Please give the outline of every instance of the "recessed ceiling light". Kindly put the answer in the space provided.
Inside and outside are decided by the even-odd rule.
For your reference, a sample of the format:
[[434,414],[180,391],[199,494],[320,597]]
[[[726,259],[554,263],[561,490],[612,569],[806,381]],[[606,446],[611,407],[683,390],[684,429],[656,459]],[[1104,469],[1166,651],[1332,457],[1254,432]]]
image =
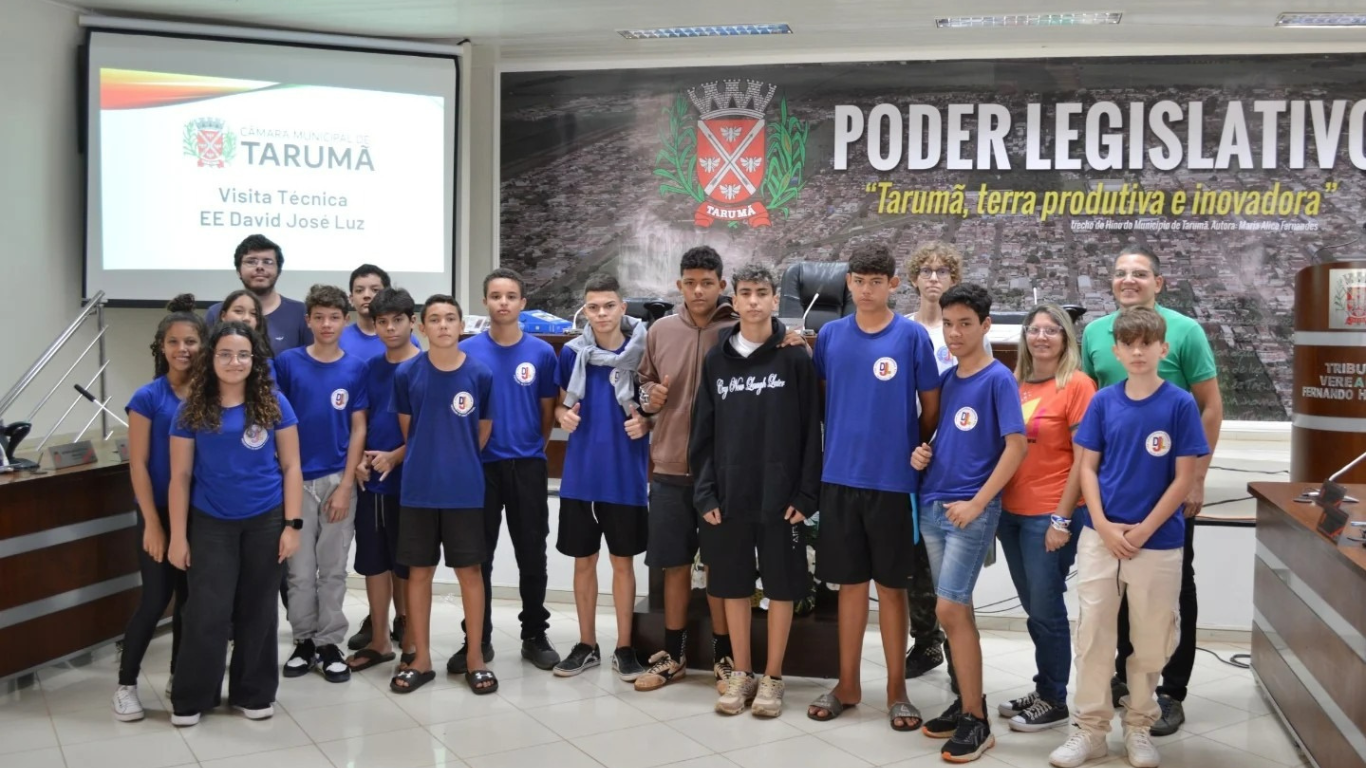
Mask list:
[[1294,12],[1280,14],[1277,19],[1275,27],[1300,27],[1323,28],[1358,27],[1366,26],[1366,14],[1356,13],[1313,13]]
[[986,16],[966,16],[938,18],[934,21],[938,28],[982,28],[989,27],[1108,25],[1120,24],[1122,12],[1064,12],[1062,13],[1013,14]]
[[633,40],[639,39],[689,38],[704,37],[773,35],[792,34],[792,30],[788,24],[761,24],[673,27],[665,28],[616,30],[622,37]]

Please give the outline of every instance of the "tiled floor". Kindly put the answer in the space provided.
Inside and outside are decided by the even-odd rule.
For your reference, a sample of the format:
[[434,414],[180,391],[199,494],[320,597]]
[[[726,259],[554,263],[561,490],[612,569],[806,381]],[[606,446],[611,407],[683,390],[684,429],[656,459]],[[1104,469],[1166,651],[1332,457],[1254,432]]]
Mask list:
[[[108,711],[117,668],[112,649],[98,654],[90,665],[45,669],[36,685],[0,698],[0,764],[6,768],[159,768],[196,765],[215,768],[410,768],[658,768],[865,768],[870,765],[915,768],[941,765],[937,741],[888,729],[881,691],[885,675],[877,632],[867,634],[864,670],[865,703],[829,724],[805,718],[804,706],[829,685],[825,681],[789,678],[785,713],[780,719],[726,718],[711,712],[716,695],[707,676],[696,675],[658,692],[638,694],[604,667],[573,679],[556,679],[520,660],[515,603],[495,601],[495,669],[502,680],[499,693],[475,698],[460,680],[442,677],[415,694],[396,695],[387,691],[389,669],[378,667],[337,686],[316,675],[282,682],[274,719],[256,722],[219,710],[189,730],[171,727],[164,694],[170,637],[158,637],[149,653],[140,690],[148,718],[138,723],[117,723]],[[1189,721],[1177,735],[1157,740],[1165,768],[1272,768],[1303,765],[1301,757],[1257,690],[1250,674],[1201,652],[1186,709]],[[1027,635],[989,630],[983,636],[989,706],[1029,691],[1033,660]],[[979,764],[1028,768],[1047,765],[1047,753],[1065,738],[1065,730],[1017,735],[993,718],[998,745]],[[433,609],[434,644],[443,658],[459,645],[460,610],[455,599],[444,596]],[[910,684],[912,698],[927,716],[934,716],[951,698],[942,668]],[[564,653],[579,636],[572,605],[552,605],[551,638]],[[366,613],[361,594],[351,593],[346,608],[354,623]],[[1094,765],[1126,766],[1117,736],[1111,736],[1111,758]],[[601,611],[597,631],[603,639],[614,636],[610,611]],[[1225,657],[1247,649],[1225,643],[1203,643]],[[287,652],[288,628],[282,619],[282,660]]]

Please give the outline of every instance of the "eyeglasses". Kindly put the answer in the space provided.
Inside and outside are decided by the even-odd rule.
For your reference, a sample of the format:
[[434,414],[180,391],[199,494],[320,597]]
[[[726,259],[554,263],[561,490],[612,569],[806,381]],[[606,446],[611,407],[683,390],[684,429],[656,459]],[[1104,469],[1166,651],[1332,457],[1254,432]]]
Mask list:
[[1117,270],[1113,272],[1113,279],[1118,280],[1131,279],[1140,281],[1149,279],[1155,276],[1153,272],[1146,270],[1135,270],[1127,272],[1123,270]]
[[1041,337],[1049,339],[1059,337],[1062,333],[1062,329],[1056,326],[1028,326],[1023,330],[1027,336],[1034,337]]
[[252,352],[248,351],[241,351],[234,353],[227,350],[222,352],[217,352],[214,356],[216,361],[223,364],[229,364],[235,360],[239,362],[250,362],[253,358]]
[[923,278],[936,277],[942,280],[948,279],[951,274],[951,270],[946,267],[935,268],[921,267],[918,272],[919,276]]
[[277,263],[275,259],[265,258],[252,258],[250,259],[245,259],[241,262],[245,267],[253,268],[262,267],[271,268],[275,267]]

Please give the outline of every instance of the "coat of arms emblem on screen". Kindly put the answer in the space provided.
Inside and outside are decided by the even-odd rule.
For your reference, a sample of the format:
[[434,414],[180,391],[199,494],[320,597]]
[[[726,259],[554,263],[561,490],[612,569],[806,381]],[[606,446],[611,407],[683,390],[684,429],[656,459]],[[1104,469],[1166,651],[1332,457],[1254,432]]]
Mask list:
[[219,118],[204,117],[193,120],[185,124],[182,140],[182,154],[197,158],[198,167],[214,167],[221,168],[232,162],[237,148],[237,139],[235,134],[227,129],[226,122]]

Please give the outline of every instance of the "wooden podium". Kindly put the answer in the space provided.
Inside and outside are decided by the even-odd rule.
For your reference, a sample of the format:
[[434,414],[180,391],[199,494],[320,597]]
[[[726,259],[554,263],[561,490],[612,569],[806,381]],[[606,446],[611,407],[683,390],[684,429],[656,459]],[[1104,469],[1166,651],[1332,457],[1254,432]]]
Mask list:
[[[1297,482],[1320,482],[1366,451],[1366,261],[1323,263],[1300,270],[1295,278],[1293,401],[1290,480]],[[1340,482],[1366,482],[1366,462],[1340,477]]]

